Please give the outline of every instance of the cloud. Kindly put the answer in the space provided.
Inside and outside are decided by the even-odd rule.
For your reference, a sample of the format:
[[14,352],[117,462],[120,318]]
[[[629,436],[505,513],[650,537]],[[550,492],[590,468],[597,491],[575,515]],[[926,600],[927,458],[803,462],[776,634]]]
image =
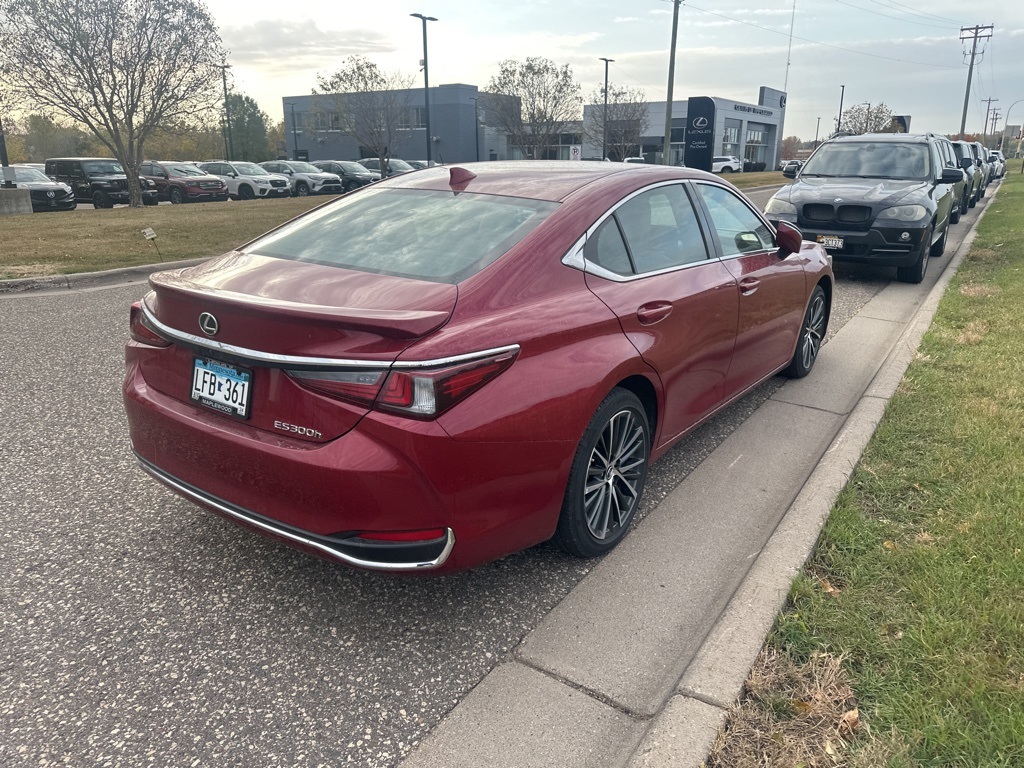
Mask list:
[[617,17],[613,19],[613,23],[636,22],[641,20],[637,17]]
[[351,55],[369,55],[392,52],[395,48],[382,33],[373,30],[349,29],[343,31],[321,30],[314,19],[298,20],[261,20],[250,25],[225,27],[221,33],[233,61],[269,71],[286,71],[309,67],[321,68],[333,61]]

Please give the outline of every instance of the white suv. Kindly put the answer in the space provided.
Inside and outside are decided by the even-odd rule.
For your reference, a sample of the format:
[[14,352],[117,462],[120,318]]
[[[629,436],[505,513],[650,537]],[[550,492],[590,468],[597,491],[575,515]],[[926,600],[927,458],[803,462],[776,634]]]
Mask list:
[[268,161],[258,164],[271,173],[283,175],[290,180],[291,194],[295,196],[306,196],[314,194],[342,194],[344,190],[340,177],[336,174],[324,172],[307,162],[297,161],[277,160],[279,161]]
[[290,196],[291,192],[288,177],[270,173],[258,165],[248,162],[209,161],[198,164],[199,168],[212,175],[218,176],[227,183],[229,198],[246,200],[255,198],[284,197]]
[[712,173],[723,173],[742,172],[744,166],[737,156],[714,156],[712,160]]

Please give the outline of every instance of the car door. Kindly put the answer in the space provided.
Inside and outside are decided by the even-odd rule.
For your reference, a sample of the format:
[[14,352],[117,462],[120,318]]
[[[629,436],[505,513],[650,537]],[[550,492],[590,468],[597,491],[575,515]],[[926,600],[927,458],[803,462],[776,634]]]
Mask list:
[[723,386],[734,348],[739,303],[735,280],[713,250],[701,228],[694,205],[682,183],[675,182],[632,194],[589,233],[584,250],[588,286],[618,317],[622,330],[660,379],[663,391],[661,444],[667,444],[708,415],[724,399]]
[[736,281],[739,312],[736,345],[725,386],[726,396],[730,397],[741,392],[777,371],[791,359],[796,343],[808,290],[804,270],[808,260],[797,253],[780,260],[772,230],[750,204],[730,189],[713,183],[694,182],[693,186],[703,203],[703,210],[724,263]]
[[933,195],[937,205],[937,220],[940,224],[936,228],[935,239],[940,238],[942,229],[949,226],[955,192],[954,185],[941,181],[945,164],[937,142],[928,142],[931,150]]

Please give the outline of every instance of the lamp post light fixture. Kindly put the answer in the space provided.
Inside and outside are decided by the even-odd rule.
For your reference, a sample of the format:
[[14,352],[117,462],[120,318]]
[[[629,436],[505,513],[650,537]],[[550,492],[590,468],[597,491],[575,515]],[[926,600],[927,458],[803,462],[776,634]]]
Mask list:
[[437,18],[417,13],[413,13],[409,15],[421,19],[422,24],[423,46],[424,97],[425,121],[426,145],[426,159],[428,166],[432,165],[432,142],[430,122],[429,91],[428,51],[427,40],[427,21],[437,21]]
[[820,128],[821,117],[817,117],[816,132],[815,134],[814,147],[816,149],[818,145],[818,140]]
[[608,58],[600,57],[600,60],[605,61],[604,96],[604,110],[602,116],[602,152],[601,159],[604,160],[607,156],[607,133],[608,111],[608,69],[609,63],[615,61]]
[[222,75],[224,98],[225,120],[226,133],[225,134],[225,143],[226,161],[233,161],[233,141],[231,129],[231,120],[226,75],[226,71],[232,66],[226,63],[216,66],[222,69]]
[[286,105],[291,107],[291,108],[293,142],[294,152],[292,160],[298,160],[297,132],[298,134],[295,114],[295,102],[285,102]]

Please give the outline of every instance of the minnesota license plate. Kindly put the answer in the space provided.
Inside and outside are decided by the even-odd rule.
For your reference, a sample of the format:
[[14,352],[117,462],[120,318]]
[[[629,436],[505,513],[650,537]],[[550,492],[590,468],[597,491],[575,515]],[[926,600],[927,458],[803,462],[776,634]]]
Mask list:
[[207,407],[233,417],[243,419],[248,419],[253,375],[252,371],[215,360],[195,358],[191,394],[191,399]]
[[817,238],[817,242],[826,248],[841,249],[844,245],[844,239],[838,236],[820,235]]

